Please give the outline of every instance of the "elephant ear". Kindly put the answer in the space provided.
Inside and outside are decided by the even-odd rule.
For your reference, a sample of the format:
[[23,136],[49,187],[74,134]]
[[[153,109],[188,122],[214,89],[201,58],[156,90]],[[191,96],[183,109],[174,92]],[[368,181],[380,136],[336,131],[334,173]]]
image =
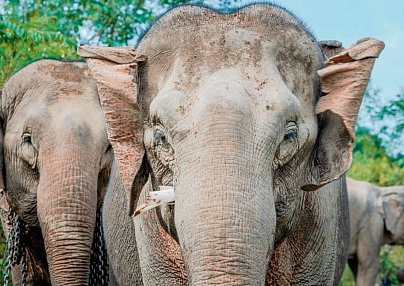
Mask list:
[[401,204],[399,199],[398,194],[393,192],[394,193],[388,193],[383,195],[383,205],[384,221],[386,229],[392,234],[396,234],[396,230],[398,225],[398,222],[400,217],[403,212],[404,205]]
[[[5,189],[4,174],[5,176],[4,161],[4,155],[3,151],[4,141],[3,124],[3,121],[0,117],[0,190],[3,192]],[[0,90],[0,99],[2,95],[1,91]]]
[[132,48],[128,47],[112,48],[114,47],[101,47],[79,46],[77,54],[85,58],[94,79],[95,79],[101,104],[104,112],[108,137],[113,149],[119,172],[123,182],[128,201],[128,209],[130,214],[134,213],[134,209],[138,195],[132,191],[138,189],[134,185],[134,181],[140,181],[136,176],[141,168],[144,155],[143,136],[143,120],[137,97],[138,93],[138,67],[139,63],[144,61],[145,57],[136,53]]
[[320,41],[318,42],[322,49],[324,54],[325,55],[327,59],[338,54],[344,50],[344,49],[341,42],[334,40],[327,40],[323,41]]
[[324,68],[318,71],[321,81],[321,87],[322,95],[319,99],[316,105],[315,110],[318,117],[318,132],[317,141],[309,159],[309,165],[303,186],[303,190],[313,191],[330,182],[339,178],[347,171],[351,164],[352,160],[352,151],[354,144],[354,138],[355,126],[358,113],[367,84],[375,61],[384,47],[384,43],[376,39],[366,38],[357,42],[347,49],[336,55],[329,58]]
[[[3,149],[4,147],[4,143],[3,122],[2,115],[0,118],[0,208],[4,213],[8,213],[10,210],[5,191],[5,182],[4,178],[5,178],[4,157]],[[0,103],[2,100],[2,91],[0,91]]]

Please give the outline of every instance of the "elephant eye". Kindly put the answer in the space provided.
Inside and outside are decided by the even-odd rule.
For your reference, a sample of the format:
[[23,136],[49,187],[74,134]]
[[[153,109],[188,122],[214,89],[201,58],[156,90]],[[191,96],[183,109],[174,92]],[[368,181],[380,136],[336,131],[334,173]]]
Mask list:
[[284,137],[284,141],[285,140],[293,141],[297,139],[298,132],[298,128],[295,122],[291,122],[287,125]]
[[32,144],[32,137],[30,133],[23,133],[22,136],[22,142],[25,143]]
[[22,159],[33,169],[35,169],[37,165],[37,156],[38,154],[37,150],[32,141],[32,136],[29,132],[24,132],[21,137],[21,150],[20,154]]
[[286,127],[284,134],[283,139],[280,143],[277,150],[275,154],[274,164],[275,168],[281,167],[282,166],[288,162],[295,154],[298,149],[298,127],[296,123],[294,122],[289,122]]
[[155,142],[160,142],[165,140],[165,135],[163,130],[159,129],[155,129],[153,135],[153,139],[154,137]]
[[112,150],[112,146],[113,145],[109,144],[106,149],[105,152],[106,153]]

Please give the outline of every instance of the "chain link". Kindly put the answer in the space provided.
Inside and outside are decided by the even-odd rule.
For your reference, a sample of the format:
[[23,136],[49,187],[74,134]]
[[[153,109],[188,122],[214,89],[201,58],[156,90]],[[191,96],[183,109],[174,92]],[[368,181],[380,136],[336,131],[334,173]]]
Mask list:
[[26,230],[26,226],[23,222],[13,210],[10,210],[7,223],[9,227],[9,232],[7,240],[7,264],[5,273],[4,278],[4,286],[8,286],[9,282],[9,278],[11,270],[11,267],[14,267],[22,263],[22,286],[26,286],[26,272],[27,274],[26,257],[24,235]]
[[101,213],[102,206],[100,206],[97,211],[96,224],[94,232],[94,236],[92,248],[92,252],[90,265],[90,269],[89,286],[107,286],[109,282],[109,270],[107,254],[104,237],[103,238],[102,215],[102,211]]

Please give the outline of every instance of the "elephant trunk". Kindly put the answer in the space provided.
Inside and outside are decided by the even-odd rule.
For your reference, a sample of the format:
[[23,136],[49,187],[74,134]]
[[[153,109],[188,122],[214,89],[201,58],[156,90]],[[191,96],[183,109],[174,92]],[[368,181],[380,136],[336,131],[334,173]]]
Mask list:
[[210,148],[199,148],[195,146],[199,143],[189,143],[190,150],[184,152],[185,156],[178,161],[178,171],[175,183],[176,200],[175,209],[175,221],[183,256],[188,273],[190,285],[264,285],[270,257],[273,250],[276,218],[272,188],[271,171],[263,164],[255,163],[258,155],[245,148],[234,147],[224,142],[210,143]]
[[[38,208],[38,216],[44,239],[52,285],[87,285],[88,281],[90,265],[90,256],[96,217],[97,197],[97,175],[95,166],[87,166],[89,161],[78,159],[73,162],[74,158],[61,159],[57,162],[48,162],[41,174],[41,182],[38,189],[37,200]],[[94,170],[94,173],[88,171]]]

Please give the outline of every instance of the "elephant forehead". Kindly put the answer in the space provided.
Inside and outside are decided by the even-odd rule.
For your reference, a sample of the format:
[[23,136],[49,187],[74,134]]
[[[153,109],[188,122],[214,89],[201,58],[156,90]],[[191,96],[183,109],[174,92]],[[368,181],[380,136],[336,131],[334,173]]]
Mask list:
[[86,139],[91,138],[96,141],[91,143],[101,142],[105,143],[107,140],[103,113],[99,104],[95,104],[91,102],[81,99],[71,99],[69,100],[61,101],[48,107],[52,118],[51,124],[55,130],[64,130],[67,136],[72,135],[77,138]]
[[[192,118],[188,123],[203,120],[207,117],[212,119],[216,116],[221,116],[225,113],[236,114],[239,118],[242,113],[244,118],[254,118],[264,120],[267,125],[269,118],[276,118],[281,121],[283,117],[296,117],[302,110],[302,105],[298,98],[289,90],[279,73],[274,63],[269,60],[259,72],[257,67],[229,67],[214,71],[206,67],[201,67],[196,76],[191,76],[184,72],[185,67],[182,61],[178,61],[173,68],[170,76],[162,85],[156,97],[151,104],[150,111],[152,118],[158,118],[169,126],[176,125],[183,119]],[[278,121],[273,119],[273,125]]]
[[[272,5],[252,5],[228,14],[223,14],[206,8],[191,6],[184,6],[172,10],[159,19],[150,29],[139,43],[138,50],[149,57],[159,53],[163,50],[183,50],[194,54],[199,62],[205,59],[214,61],[213,56],[217,56],[225,51],[235,51],[252,60],[261,58],[262,43],[269,40],[280,49],[287,51],[296,59],[307,62],[307,57],[317,58],[316,64],[320,64],[321,56],[320,48],[313,36],[309,33],[302,23],[291,14],[285,10]],[[202,52],[202,57],[198,57],[198,51]]]
[[181,77],[176,81],[177,89],[188,91],[197,88],[207,75],[223,70],[235,68],[249,76],[252,84],[258,76],[262,82],[276,73],[281,77],[291,92],[301,99],[307,107],[312,107],[319,94],[319,79],[316,71],[321,68],[323,57],[319,47],[315,40],[301,25],[297,20],[284,10],[268,5],[255,5],[231,14],[220,14],[208,9],[188,6],[175,9],[159,20],[149,31],[139,44],[138,49],[140,53],[145,54],[148,58],[147,90],[141,97],[146,98],[159,94],[171,76],[179,72],[173,68],[181,62]]
[[[316,71],[321,68],[321,53],[312,46],[307,45],[308,39],[294,32],[290,32],[290,37],[275,35],[263,35],[260,31],[239,27],[228,29],[223,28],[211,34],[206,34],[205,30],[199,29],[191,33],[187,33],[176,35],[173,39],[167,38],[158,40],[159,45],[150,47],[146,45],[147,52],[140,48],[140,52],[147,54],[150,65],[169,66],[179,58],[182,60],[185,67],[185,72],[191,75],[202,66],[206,66],[212,71],[237,65],[260,67],[263,63],[263,59],[267,57],[272,57],[275,62],[280,66],[290,66],[289,72],[302,73],[306,76],[312,78],[316,75]],[[160,68],[160,72],[164,74],[166,70]],[[301,43],[306,41],[306,45]]]

